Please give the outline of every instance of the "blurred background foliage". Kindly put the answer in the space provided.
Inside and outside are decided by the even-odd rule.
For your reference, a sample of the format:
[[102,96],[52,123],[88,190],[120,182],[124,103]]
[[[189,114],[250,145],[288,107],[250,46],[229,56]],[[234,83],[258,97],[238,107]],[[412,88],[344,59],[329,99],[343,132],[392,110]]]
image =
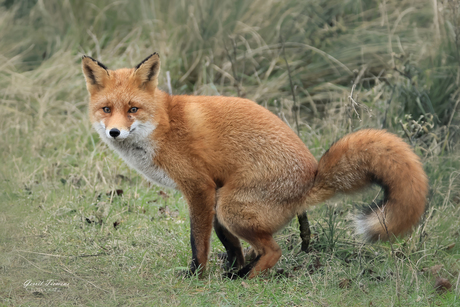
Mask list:
[[[281,99],[292,99],[289,77],[303,115],[323,116],[333,102],[346,100],[354,83],[360,102],[377,112],[375,126],[388,127],[395,126],[394,117],[402,118],[408,113],[415,119],[432,117],[433,124],[439,126],[458,124],[457,117],[453,116],[460,97],[458,90],[459,76],[459,14],[457,1],[432,1],[422,0],[400,1],[318,1],[265,1],[223,1],[201,0],[183,1],[33,0],[5,0],[1,3],[0,24],[2,68],[0,73],[9,78],[12,74],[50,69],[59,62],[68,67],[78,67],[81,54],[93,56],[112,68],[135,65],[151,52],[160,52],[164,82],[165,71],[170,71],[173,93],[241,95],[263,104],[274,105]],[[8,87],[10,80],[2,78],[2,88]],[[85,92],[76,96],[84,100]],[[288,61],[290,75],[283,57]],[[81,87],[81,81],[73,85]],[[71,85],[61,83],[63,88]]]

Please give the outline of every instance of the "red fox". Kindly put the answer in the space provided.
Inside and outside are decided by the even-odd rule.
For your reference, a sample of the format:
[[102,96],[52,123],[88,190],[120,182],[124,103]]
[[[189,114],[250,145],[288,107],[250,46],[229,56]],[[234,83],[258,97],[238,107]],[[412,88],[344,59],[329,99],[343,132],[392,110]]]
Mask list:
[[[263,107],[250,100],[235,97],[171,95],[157,89],[160,61],[158,53],[154,53],[132,69],[109,70],[105,65],[90,57],[83,55],[82,66],[90,96],[89,111],[91,123],[103,141],[120,155],[128,164],[154,183],[180,190],[187,201],[190,214],[192,258],[189,272],[201,274],[206,267],[210,246],[210,238],[213,226],[227,252],[229,260],[238,270],[236,276],[252,278],[275,265],[281,256],[281,249],[272,237],[296,215],[304,211],[309,206],[323,202],[338,193],[352,193],[372,184],[379,184],[384,189],[384,198],[381,204],[361,214],[356,220],[358,232],[370,241],[387,240],[409,232],[424,212],[428,185],[428,181],[419,158],[402,139],[383,130],[366,129],[347,135],[332,145],[318,163],[302,141],[283,121]],[[248,241],[257,256],[246,267],[240,239]]]

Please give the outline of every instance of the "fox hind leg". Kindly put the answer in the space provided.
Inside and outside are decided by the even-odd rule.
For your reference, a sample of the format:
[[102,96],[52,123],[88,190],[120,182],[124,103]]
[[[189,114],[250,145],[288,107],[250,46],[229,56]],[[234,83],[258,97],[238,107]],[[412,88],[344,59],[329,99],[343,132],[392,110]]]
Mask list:
[[249,242],[252,246],[257,255],[251,262],[241,269],[236,273],[230,273],[226,276],[232,279],[238,278],[248,278],[250,279],[255,277],[259,274],[273,267],[277,263],[281,256],[281,250],[278,244],[276,243],[271,234],[266,233],[264,234],[259,234]]
[[273,238],[272,234],[283,225],[286,218],[276,214],[264,215],[260,213],[266,205],[254,202],[249,204],[240,202],[231,194],[226,196],[223,190],[216,206],[216,215],[219,222],[233,235],[248,242],[252,247],[256,256],[250,263],[241,269],[235,274],[230,273],[229,277],[245,277],[252,278],[275,265],[281,256],[281,249]]
[[217,235],[219,239],[222,243],[227,251],[227,262],[225,268],[227,270],[243,267],[245,261],[240,240],[234,235],[226,228],[220,223],[216,215],[214,218],[214,228]]

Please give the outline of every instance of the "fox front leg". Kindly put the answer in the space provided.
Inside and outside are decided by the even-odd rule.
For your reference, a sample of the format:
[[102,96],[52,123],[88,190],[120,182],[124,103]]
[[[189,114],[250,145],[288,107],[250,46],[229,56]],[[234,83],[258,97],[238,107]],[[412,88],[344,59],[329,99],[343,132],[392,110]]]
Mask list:
[[191,231],[190,238],[192,253],[192,260],[190,266],[190,273],[202,275],[206,267],[207,262],[210,249],[210,239],[213,227],[215,196],[215,188],[211,184],[210,186],[195,190],[195,193],[185,193],[189,203],[190,217],[190,223]]

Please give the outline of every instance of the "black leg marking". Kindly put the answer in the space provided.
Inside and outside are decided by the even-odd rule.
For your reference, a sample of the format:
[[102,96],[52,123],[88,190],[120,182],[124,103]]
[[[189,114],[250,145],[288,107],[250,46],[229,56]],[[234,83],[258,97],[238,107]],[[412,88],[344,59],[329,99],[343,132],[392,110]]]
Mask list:
[[225,274],[224,276],[233,280],[235,279],[242,278],[246,278],[246,277],[251,271],[255,266],[259,260],[261,256],[259,254],[253,261],[235,273],[230,272]]
[[306,211],[305,211],[298,215],[298,219],[300,227],[300,236],[302,241],[301,250],[307,253],[309,248],[311,232],[308,217]]
[[195,274],[197,271],[197,270],[199,267],[197,256],[197,250],[195,240],[192,229],[193,229],[192,222],[191,220],[191,228],[190,237],[192,253],[192,260],[190,266],[190,270],[191,274]]
[[214,218],[214,228],[217,235],[220,240],[224,246],[227,252],[227,260],[225,266],[225,270],[229,270],[238,268],[244,265],[244,256],[242,252],[242,248],[239,239],[228,231],[223,225],[219,223],[216,215]]

